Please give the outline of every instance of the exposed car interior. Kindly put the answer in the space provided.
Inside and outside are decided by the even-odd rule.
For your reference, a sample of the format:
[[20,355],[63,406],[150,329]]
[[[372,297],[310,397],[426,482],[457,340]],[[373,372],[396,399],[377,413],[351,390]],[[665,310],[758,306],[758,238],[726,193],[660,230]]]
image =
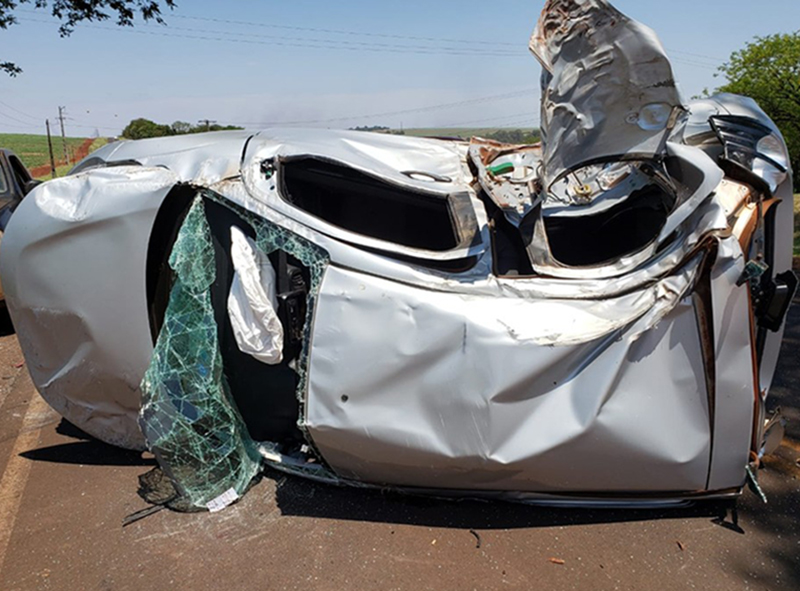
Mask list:
[[334,225],[355,233],[414,248],[435,251],[446,251],[455,248],[459,242],[459,237],[454,223],[449,200],[436,195],[413,191],[387,182],[363,173],[353,168],[321,159],[308,157],[285,160],[280,169],[282,196],[294,206]]

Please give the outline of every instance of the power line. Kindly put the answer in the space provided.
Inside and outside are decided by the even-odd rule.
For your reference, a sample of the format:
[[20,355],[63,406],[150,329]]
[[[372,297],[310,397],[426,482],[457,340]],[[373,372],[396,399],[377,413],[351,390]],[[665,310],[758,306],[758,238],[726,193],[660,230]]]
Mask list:
[[[522,55],[498,47],[510,47],[518,44],[480,41],[480,48],[468,48],[421,46],[318,39],[307,39],[277,36],[253,35],[221,31],[210,31],[169,26],[169,31],[175,30],[204,34],[200,35],[187,35],[136,29],[132,30],[98,25],[83,25],[92,28],[111,31],[125,30],[125,32],[168,37],[174,37],[225,42],[310,48],[315,49],[342,49],[354,51],[367,51],[448,55],[511,57]],[[317,119],[283,122],[266,122],[260,121],[232,122],[241,125],[297,125],[334,123],[425,112],[470,105],[528,95],[531,91],[527,89],[518,92],[458,102],[380,113],[323,119]],[[343,30],[268,24],[220,19],[174,15],[179,18],[209,22],[314,32],[320,33],[398,39],[419,40],[452,43],[466,43],[475,44],[474,40],[392,35]],[[672,58],[676,63],[713,70],[718,69],[709,64],[682,58]],[[119,127],[73,124],[77,127],[111,130],[116,131]],[[716,60],[717,58],[677,50],[673,52],[703,59]],[[0,102],[8,108],[32,119],[39,118]],[[27,126],[26,122],[0,111],[0,115]],[[51,21],[27,18],[22,21],[50,24]],[[239,38],[210,37],[205,34],[232,35]],[[273,41],[259,41],[254,39],[273,39]],[[488,50],[493,45],[499,49]],[[494,120],[509,118],[503,117]]]
[[[204,35],[164,33],[149,30],[145,30],[141,27],[134,29],[129,29],[96,25],[83,25],[84,28],[111,31],[120,31],[131,34],[148,35],[153,36],[234,43],[254,45],[308,48],[312,49],[362,51],[389,53],[486,57],[514,57],[527,56],[521,50],[519,54],[507,52],[488,51],[478,52],[472,50],[454,49],[441,49],[409,46],[405,48],[395,48],[372,46],[333,45],[327,40],[305,42],[301,39],[296,41],[259,41],[254,39],[213,37]],[[52,24],[48,21],[39,19],[21,18],[20,22]]]
[[33,124],[27,122],[8,114],[2,111],[0,111],[0,115],[1,115],[6,118],[11,120],[22,124],[28,126],[32,126]]
[[118,131],[122,126],[111,127],[109,126],[101,126],[97,125],[81,124],[71,123],[71,126],[74,127],[92,129],[103,130],[114,131]]
[[[351,30],[331,29],[260,23],[223,19],[181,15],[173,15],[174,18],[235,25],[321,33],[394,39],[425,41],[440,43],[447,43],[468,44],[476,47],[469,50],[479,53],[484,53],[489,48],[518,48],[522,45],[518,43],[468,39],[442,38],[363,32]],[[669,53],[679,54],[711,61],[717,64],[724,62],[724,59],[707,55],[666,48]],[[201,30],[197,32],[221,34],[238,34],[221,31],[205,31]],[[389,44],[388,47],[410,47],[406,45]],[[334,43],[346,43],[348,42],[329,40]],[[365,45],[387,45],[371,43]],[[460,48],[448,48],[456,51]],[[366,43],[351,42],[362,45]],[[257,35],[254,37],[270,37]],[[166,25],[172,30],[172,25]],[[193,31],[193,29],[184,29],[188,31]],[[517,53],[504,49],[510,53]]]
[[682,58],[672,57],[669,62],[675,63],[697,67],[703,69],[714,71],[718,71],[718,66],[713,66],[709,64],[693,61]]
[[[235,20],[182,15],[172,15],[171,18],[245,26],[321,33],[380,38],[465,44],[476,46],[475,51],[482,52],[488,47],[520,48],[520,43],[467,39],[445,38],[375,33],[350,30],[319,28],[251,22]],[[696,53],[674,50],[667,48],[668,52],[706,59],[718,63],[725,61],[724,59]]]
[[[440,43],[450,43],[486,46],[490,45],[517,48],[521,45],[517,43],[468,39],[463,39],[432,37],[379,33],[337,29],[322,28],[264,23],[236,20],[173,14],[169,18],[185,20],[190,20],[230,25],[307,32],[375,38],[433,42]],[[40,15],[39,11],[28,9],[18,9],[19,12],[31,14]],[[172,25],[167,25],[168,28],[173,29]]]
[[[300,42],[321,43],[372,48],[376,49],[383,48],[409,51],[416,50],[429,50],[439,52],[455,52],[468,55],[475,54],[485,54],[487,51],[486,47],[474,48],[465,48],[442,46],[427,46],[358,41],[348,41],[329,39],[307,39],[295,37],[245,34],[239,32],[199,29],[169,26],[167,30],[203,34],[235,36],[243,38],[256,39],[267,39]],[[517,44],[518,51],[495,49],[491,51],[492,55],[518,55],[522,53],[521,46]],[[143,25],[148,28],[153,29],[155,25]]]
[[41,117],[34,116],[20,110],[0,100],[0,105],[1,105],[11,110],[24,116],[32,119],[37,121],[41,121]]
[[34,124],[30,124],[18,125],[12,123],[2,122],[0,123],[3,127],[8,127],[12,128],[17,129],[29,130],[35,127],[38,127]]
[[182,15],[173,15],[175,18],[247,26],[279,29],[321,33],[394,39],[456,43],[485,46],[490,45],[513,47],[519,47],[517,43],[490,41],[485,40],[444,38],[390,34],[386,34],[348,30],[304,27],[232,20]]
[[[520,57],[524,54],[527,58],[527,53],[522,51],[512,51],[498,48],[492,49],[490,44],[481,44],[481,48],[462,48],[442,46],[420,46],[378,43],[372,42],[343,41],[324,39],[305,39],[293,37],[265,35],[251,35],[234,32],[176,27],[170,26],[168,30],[181,31],[196,34],[234,36],[239,37],[229,39],[221,37],[207,38],[210,40],[246,43],[259,43],[251,39],[268,39],[280,41],[263,42],[259,44],[292,46],[325,49],[348,49],[353,50],[362,49],[376,52],[438,54],[447,55],[469,55],[495,57]],[[706,69],[717,70],[717,65],[679,57],[673,57],[671,61]],[[691,53],[674,50],[667,50],[671,53],[687,55],[704,59],[713,60],[716,64],[724,61]],[[200,38],[192,36],[186,36],[186,38]],[[520,43],[513,46],[521,47]],[[155,31],[146,31],[155,34]]]
[[[8,118],[26,127],[39,127],[44,117],[38,117],[25,112],[5,102],[0,101],[0,105],[35,121],[37,123],[29,123],[8,114],[1,110],[0,111],[0,116]],[[70,123],[74,127],[113,130],[117,130],[118,127],[103,126],[74,123]],[[22,126],[13,126],[4,122],[4,125],[8,125],[13,127],[22,128]],[[65,118],[65,119],[74,120],[71,118]]]
[[[451,47],[372,43],[326,39],[306,39],[294,37],[262,35],[258,35],[227,31],[195,29],[167,25],[166,29],[213,35],[233,35],[246,39],[274,39],[294,42],[294,44],[278,43],[264,43],[272,45],[282,45],[328,49],[333,48],[329,44],[350,45],[362,47],[372,51],[422,52],[426,53],[453,52],[458,55],[473,55],[514,56],[523,55],[522,51],[516,52],[510,48],[519,48],[524,45],[518,43],[469,39],[443,38],[367,32],[351,30],[321,28],[274,24],[184,15],[172,15],[171,18],[252,27],[363,37],[462,44],[473,46],[464,48]],[[668,53],[679,54],[711,61],[716,65],[726,61],[718,57],[667,48]],[[95,25],[82,25],[86,27],[108,30],[120,30],[163,36],[175,36],[168,33],[157,33],[153,31],[137,31],[137,29],[120,29]],[[182,36],[188,38],[222,41],[256,43],[252,41],[205,37]],[[709,68],[712,64],[705,64],[679,59],[675,60],[690,65]],[[32,19],[20,19],[28,22],[51,23],[52,21]],[[36,10],[20,9],[24,13],[39,14]],[[159,26],[143,24],[138,28]]]
[[[421,46],[343,41],[320,39],[303,39],[280,36],[258,35],[244,35],[236,32],[216,31],[176,27],[170,27],[168,29],[208,35],[222,35],[235,36],[239,38],[209,37],[198,37],[194,35],[176,35],[185,38],[268,45],[274,45],[320,49],[343,49],[356,51],[361,50],[376,52],[407,53],[434,55],[456,55],[488,57],[527,57],[527,53],[520,51],[516,52],[498,48],[491,49],[488,44],[482,44],[480,48],[470,49],[449,47]],[[715,71],[719,66],[679,57],[672,57],[670,61],[682,64]],[[717,63],[724,61],[680,51],[670,51],[674,53],[688,55],[713,60]],[[259,42],[251,39],[272,39],[277,41],[268,41]],[[152,31],[141,31],[153,34],[158,34]]]
[[701,54],[688,52],[667,48],[667,53],[673,53],[680,54],[712,61],[716,63],[721,63],[727,60],[722,58],[714,57]]
[[281,122],[247,121],[232,121],[228,123],[243,125],[261,125],[265,126],[276,125],[299,125],[332,123],[372,118],[386,117],[432,111],[497,101],[526,96],[535,91],[537,87],[530,87],[516,91],[455,102],[438,104],[415,108],[386,112],[325,119]]

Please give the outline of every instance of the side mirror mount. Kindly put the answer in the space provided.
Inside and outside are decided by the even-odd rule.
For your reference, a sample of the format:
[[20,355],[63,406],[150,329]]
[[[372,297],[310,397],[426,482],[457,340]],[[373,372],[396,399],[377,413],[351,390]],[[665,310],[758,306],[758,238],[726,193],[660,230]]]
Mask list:
[[39,180],[31,179],[24,183],[23,188],[22,186],[23,192],[23,197],[29,193],[36,187],[43,182]]

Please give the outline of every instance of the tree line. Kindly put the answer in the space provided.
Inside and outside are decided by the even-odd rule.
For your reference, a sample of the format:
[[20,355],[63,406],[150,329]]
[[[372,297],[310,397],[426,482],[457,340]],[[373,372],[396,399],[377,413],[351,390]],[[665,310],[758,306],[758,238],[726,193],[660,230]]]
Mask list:
[[177,121],[171,124],[160,124],[144,118],[133,119],[126,127],[121,134],[124,138],[133,140],[142,139],[192,134],[213,131],[236,130],[242,130],[242,127],[232,126],[224,126],[210,123],[210,122],[193,125],[187,122]]

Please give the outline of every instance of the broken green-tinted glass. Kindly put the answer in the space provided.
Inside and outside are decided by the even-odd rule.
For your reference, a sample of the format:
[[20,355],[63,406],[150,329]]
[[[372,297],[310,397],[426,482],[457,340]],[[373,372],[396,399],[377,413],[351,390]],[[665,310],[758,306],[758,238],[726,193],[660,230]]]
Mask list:
[[149,446],[172,481],[181,499],[171,505],[183,509],[201,509],[231,489],[242,495],[260,470],[260,460],[256,449],[230,396],[225,379],[210,291],[216,272],[213,246],[202,199],[198,198],[192,206],[180,231],[169,261],[176,277],[162,327],[151,362],[142,384],[143,402],[140,424]]

